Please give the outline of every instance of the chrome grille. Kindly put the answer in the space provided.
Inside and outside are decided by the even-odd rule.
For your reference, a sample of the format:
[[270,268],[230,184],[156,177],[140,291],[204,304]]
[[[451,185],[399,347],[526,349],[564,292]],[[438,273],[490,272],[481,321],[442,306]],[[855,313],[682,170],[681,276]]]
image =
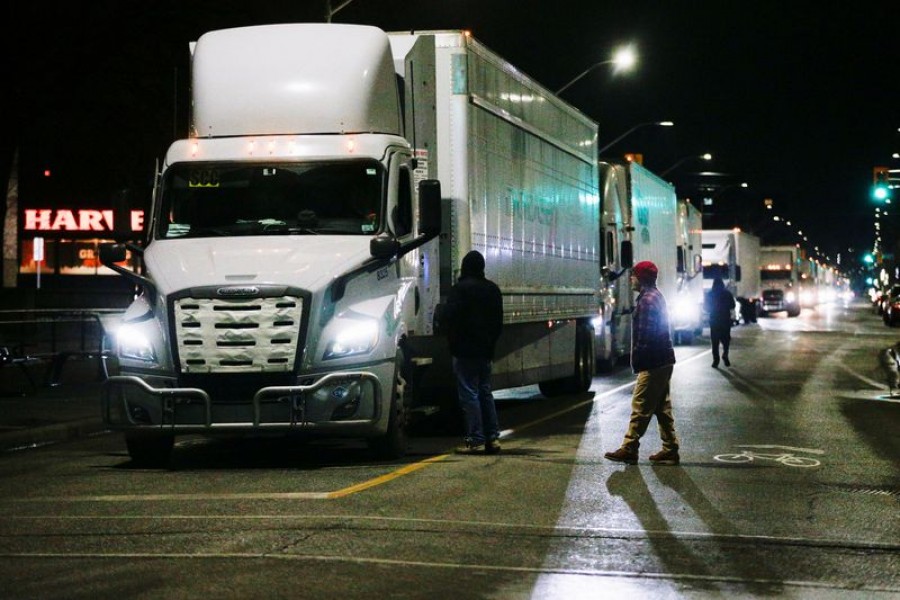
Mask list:
[[259,372],[283,372],[293,370],[299,342],[303,303],[302,298],[291,296],[247,298],[181,298],[174,302],[174,317],[181,372],[188,373],[231,372],[236,373]]

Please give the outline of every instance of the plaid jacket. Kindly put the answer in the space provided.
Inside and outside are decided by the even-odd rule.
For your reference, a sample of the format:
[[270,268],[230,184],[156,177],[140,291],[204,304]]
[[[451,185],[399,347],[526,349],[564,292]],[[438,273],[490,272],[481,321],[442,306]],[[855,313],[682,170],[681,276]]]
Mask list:
[[674,364],[675,358],[670,332],[668,313],[665,299],[661,292],[654,286],[644,286],[637,298],[635,308],[632,317],[632,345],[631,362],[634,373]]

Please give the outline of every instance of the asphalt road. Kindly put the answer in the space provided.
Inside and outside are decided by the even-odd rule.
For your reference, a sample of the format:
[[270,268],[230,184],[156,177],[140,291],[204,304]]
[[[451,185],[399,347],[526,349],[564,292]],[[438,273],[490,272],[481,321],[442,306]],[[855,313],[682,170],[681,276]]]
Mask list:
[[877,353],[900,338],[864,305],[806,311],[797,319],[777,317],[734,329],[731,368],[713,369],[704,340],[679,349],[673,384],[677,428],[682,439],[681,466],[652,466],[645,458],[660,447],[653,424],[645,439],[637,467],[608,462],[601,455],[619,444],[628,419],[633,375],[626,369],[595,378],[591,394],[548,400],[532,387],[498,393],[504,439],[500,456],[469,457],[450,454],[459,439],[422,434],[412,440],[410,457],[397,463],[373,462],[363,445],[350,442],[296,444],[278,440],[234,441],[180,440],[169,470],[133,469],[120,437],[110,434],[0,456],[0,578],[3,598],[491,598],[899,598],[900,587],[900,401],[888,397]]

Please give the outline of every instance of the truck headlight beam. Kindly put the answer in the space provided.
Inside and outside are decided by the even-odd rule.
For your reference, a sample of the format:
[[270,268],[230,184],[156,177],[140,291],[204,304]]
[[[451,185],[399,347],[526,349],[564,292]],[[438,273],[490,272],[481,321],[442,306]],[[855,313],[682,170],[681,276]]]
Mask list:
[[378,340],[378,326],[375,320],[348,320],[344,321],[342,328],[337,332],[327,346],[323,356],[324,360],[341,358],[370,352],[375,346]]
[[135,327],[128,325],[123,325],[117,332],[118,354],[121,358],[125,358],[148,362],[157,362],[157,356],[152,344],[144,333],[140,331]]

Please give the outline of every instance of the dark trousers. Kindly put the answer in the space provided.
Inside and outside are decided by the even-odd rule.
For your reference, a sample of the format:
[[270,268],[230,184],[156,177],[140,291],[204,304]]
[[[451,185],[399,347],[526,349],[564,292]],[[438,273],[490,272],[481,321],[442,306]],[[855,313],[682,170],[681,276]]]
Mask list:
[[495,404],[491,387],[491,378],[492,364],[489,359],[453,357],[453,371],[456,377],[459,402],[466,420],[466,442],[470,445],[480,445],[486,442],[499,439],[499,427]]
[[722,356],[728,360],[730,342],[731,338],[730,333],[730,324],[714,323],[710,325],[710,334],[712,354],[714,363],[718,363],[720,358],[719,349],[720,343],[722,347]]

